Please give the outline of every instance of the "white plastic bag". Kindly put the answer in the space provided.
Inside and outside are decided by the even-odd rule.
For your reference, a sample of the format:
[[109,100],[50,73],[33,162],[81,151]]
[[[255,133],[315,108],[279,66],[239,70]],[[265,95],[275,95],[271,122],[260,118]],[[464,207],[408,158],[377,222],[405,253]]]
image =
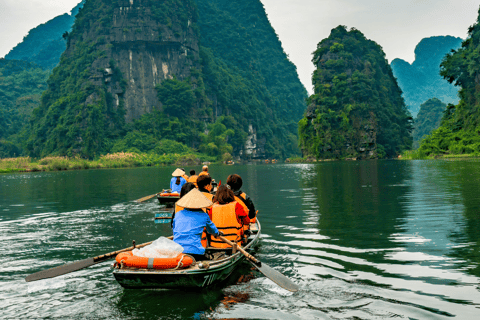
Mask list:
[[133,250],[132,253],[134,256],[150,258],[174,258],[184,251],[184,248],[180,245],[169,239],[165,237],[160,237],[151,244],[142,248]]

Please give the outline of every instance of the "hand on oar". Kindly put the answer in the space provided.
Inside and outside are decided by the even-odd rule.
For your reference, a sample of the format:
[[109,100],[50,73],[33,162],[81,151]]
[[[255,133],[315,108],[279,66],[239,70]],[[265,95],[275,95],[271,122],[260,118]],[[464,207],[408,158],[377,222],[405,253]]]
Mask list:
[[158,194],[155,194],[151,195],[141,198],[137,200],[135,200],[135,202],[140,203],[151,199],[157,195]]
[[[268,278],[281,287],[292,292],[295,292],[299,290],[299,286],[291,281],[291,280],[276,270],[261,262],[257,259],[244,250],[238,243],[237,248],[241,253],[245,255],[248,261],[258,270]],[[233,247],[235,244],[230,241],[222,236],[218,236],[220,239]]]
[[[25,280],[28,282],[51,278],[76,271],[80,270],[93,265],[116,257],[119,253],[123,252],[130,251],[136,248],[141,248],[147,246],[153,242],[148,242],[143,244],[142,244],[123,249],[102,255],[95,257],[82,260],[71,263],[65,264],[60,266],[45,270],[37,272],[26,277]],[[172,235],[169,239],[173,239]]]

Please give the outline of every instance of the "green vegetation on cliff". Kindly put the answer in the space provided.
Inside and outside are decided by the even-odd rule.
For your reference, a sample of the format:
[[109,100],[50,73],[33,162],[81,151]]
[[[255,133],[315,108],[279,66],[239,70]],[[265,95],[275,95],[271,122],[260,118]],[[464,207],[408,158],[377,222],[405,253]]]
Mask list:
[[308,98],[309,106],[305,116],[299,123],[300,145],[304,155],[319,158],[373,158],[394,157],[404,150],[411,148],[411,117],[401,96],[401,92],[394,78],[381,47],[373,41],[369,40],[359,31],[352,28],[349,32],[343,25],[332,30],[329,37],[321,41],[314,53],[313,62],[317,68],[313,74],[314,94]]
[[476,23],[468,31],[468,38],[462,43],[462,47],[446,56],[441,65],[441,75],[450,82],[461,88],[459,93],[460,97],[460,101],[457,106],[451,105],[448,106],[439,128],[435,130],[423,140],[418,151],[424,155],[461,154],[480,154],[480,82],[479,78],[480,70],[480,65],[478,62],[480,58],[480,9],[479,16]]
[[453,49],[458,49],[461,45],[463,39],[450,36],[436,36],[422,39],[415,49],[415,60],[412,64],[400,59],[394,59],[391,63],[394,76],[397,78],[398,84],[403,92],[403,96],[408,107],[414,117],[416,116],[420,109],[420,105],[429,99],[435,97],[447,103],[458,103],[458,89],[440,76],[440,65],[444,56]]
[[427,101],[421,105],[420,110],[415,121],[413,134],[414,146],[413,144],[414,149],[417,149],[421,140],[426,136],[430,134],[433,130],[437,129],[440,125],[443,114],[446,108],[446,104],[436,98],[432,98]]
[[8,157],[17,155],[21,152],[18,143],[18,138],[16,137],[23,126],[28,120],[31,114],[33,109],[39,105],[42,92],[47,88],[47,80],[49,72],[43,70],[35,64],[23,61],[9,60],[0,59],[0,157]]

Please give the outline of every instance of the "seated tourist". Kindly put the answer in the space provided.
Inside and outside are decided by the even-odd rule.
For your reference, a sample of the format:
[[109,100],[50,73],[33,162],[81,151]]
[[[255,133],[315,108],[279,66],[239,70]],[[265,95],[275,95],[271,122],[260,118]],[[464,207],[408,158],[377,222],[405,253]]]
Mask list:
[[180,193],[182,187],[187,181],[181,176],[185,174],[185,172],[178,168],[172,173],[173,178],[171,179],[170,186],[171,192],[174,193],[172,192]]
[[195,170],[191,169],[193,170],[190,170],[190,176],[187,181],[193,183],[197,186],[197,182],[198,176],[196,174]]
[[213,201],[213,196],[215,196],[211,193],[213,188],[212,184],[212,180],[210,176],[211,175],[201,175],[203,176],[199,176],[197,180],[197,186],[200,191],[208,198]]
[[[249,226],[250,220],[247,213],[244,209],[242,205],[235,201],[235,196],[232,190],[230,190],[228,185],[221,185],[218,190],[214,198],[214,203],[210,212],[210,216],[212,221],[217,227],[220,230],[225,234],[225,238],[233,242],[239,241],[243,241],[244,231],[245,226]],[[229,245],[218,239],[212,239],[210,244],[212,247],[223,248],[228,248]]]
[[212,202],[204,196],[201,192],[194,188],[179,200],[177,204],[184,209],[176,213],[176,214],[173,220],[173,241],[181,245],[184,249],[184,253],[193,256],[197,261],[208,260],[208,258],[205,254],[205,249],[202,245],[201,239],[204,228],[210,234],[212,234],[216,236],[223,235],[216,227],[207,214],[201,209],[211,206]]
[[242,178],[237,174],[233,174],[228,176],[227,181],[227,186],[228,184],[235,195],[235,200],[241,204],[248,213],[249,218],[255,221],[251,221],[252,223],[255,222],[256,212],[255,207],[251,198],[242,191],[241,190],[243,183]]

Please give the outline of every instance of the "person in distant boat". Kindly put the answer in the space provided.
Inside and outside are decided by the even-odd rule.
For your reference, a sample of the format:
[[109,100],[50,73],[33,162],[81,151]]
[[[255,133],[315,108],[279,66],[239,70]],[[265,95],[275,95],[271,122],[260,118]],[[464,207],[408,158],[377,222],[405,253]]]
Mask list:
[[171,179],[170,186],[171,192],[174,193],[172,192],[180,193],[182,186],[188,181],[182,177],[185,173],[184,171],[178,168],[172,173],[173,178]]
[[[241,176],[237,174],[233,174],[228,176],[227,180],[227,184],[233,192],[235,196],[235,200],[241,204],[247,212],[250,219],[253,220],[255,219],[256,215],[256,210],[252,200],[248,195],[241,190],[243,183]],[[252,221],[250,222],[256,222]]]
[[197,183],[198,175],[197,176],[195,170],[191,169],[193,170],[190,170],[190,177],[186,180],[189,182],[194,183],[197,187]]
[[173,241],[180,245],[184,248],[184,253],[193,256],[198,261],[210,259],[205,253],[205,249],[202,245],[201,239],[204,228],[210,234],[214,235],[216,237],[223,234],[223,232],[219,231],[208,215],[201,209],[211,206],[213,203],[209,200],[198,190],[194,188],[184,196],[177,202],[178,205],[184,208],[184,209],[176,213],[175,217],[173,220]]
[[[220,230],[225,233],[225,238],[233,242],[238,241],[242,242],[243,240],[245,226],[249,226],[250,220],[247,213],[244,209],[242,205],[235,201],[235,195],[228,185],[221,185],[218,189],[216,194],[214,197],[214,203],[210,212],[210,216],[212,221],[217,227]],[[211,239],[210,246],[218,248],[227,248],[231,246],[218,239]]]
[[200,175],[199,176],[205,175],[209,175],[208,168],[207,164],[206,166],[205,164],[202,168],[202,172],[198,174]]

